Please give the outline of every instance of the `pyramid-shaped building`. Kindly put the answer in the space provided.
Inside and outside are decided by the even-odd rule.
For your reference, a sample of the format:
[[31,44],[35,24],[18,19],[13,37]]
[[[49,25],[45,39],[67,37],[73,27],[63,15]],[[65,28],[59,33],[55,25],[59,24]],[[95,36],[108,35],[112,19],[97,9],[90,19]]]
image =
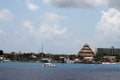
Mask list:
[[85,44],[82,48],[77,55],[78,56],[89,57],[93,57],[94,55],[94,53],[88,44]]

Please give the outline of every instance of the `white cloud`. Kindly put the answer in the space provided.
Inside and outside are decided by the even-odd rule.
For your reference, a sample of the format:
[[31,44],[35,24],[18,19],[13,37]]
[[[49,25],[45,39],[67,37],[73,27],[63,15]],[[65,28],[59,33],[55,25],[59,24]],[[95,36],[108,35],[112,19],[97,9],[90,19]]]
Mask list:
[[33,27],[31,22],[29,21],[24,21],[22,24],[24,27],[28,32],[29,33],[32,35],[35,34],[35,30],[34,27]]
[[58,23],[60,20],[65,18],[65,16],[59,16],[59,15],[52,12],[47,12],[49,13],[46,13],[42,15],[41,16],[42,20],[44,20],[44,22],[51,24],[53,23],[54,24]]
[[59,24],[60,20],[65,18],[65,16],[61,16],[52,12],[47,12],[49,13],[46,13],[41,16],[43,20],[45,20],[41,26],[39,30],[40,33],[45,34],[45,36],[54,36],[61,37],[66,36],[66,35],[68,32],[67,28],[65,27],[60,26]]
[[101,34],[105,37],[110,38],[113,40],[117,40],[120,39],[120,11],[117,10],[113,8],[109,9],[107,12],[103,11],[102,10],[102,14],[103,14],[100,21],[97,26],[97,29],[100,33]]
[[61,37],[61,38],[66,36],[67,31],[68,32],[66,27],[62,27],[59,25],[54,25],[45,24],[41,25],[41,26],[39,30],[39,34],[43,34],[42,35],[47,38],[53,37],[57,36],[55,37]]
[[[58,23],[60,18],[64,16],[60,16],[54,13],[50,12],[50,15],[49,13],[45,13],[43,18],[48,21],[46,23],[46,21],[42,23],[43,24],[39,26],[41,27],[37,28],[31,24],[33,23],[29,21],[22,22],[24,23],[22,24],[28,33],[28,34],[33,36],[37,39],[41,38],[40,39],[42,38],[47,39],[48,39],[56,37],[62,37],[60,38],[64,37],[64,39],[67,34],[68,36],[67,32],[68,34],[68,31],[66,27],[63,27],[58,24],[56,23]],[[51,21],[52,19],[52,23],[51,25]]]
[[59,7],[75,7],[88,8],[95,7],[103,3],[105,1],[103,0],[43,0],[44,2],[50,5],[51,5]]
[[34,4],[31,2],[26,2],[26,4],[29,10],[33,11],[37,11],[39,8],[39,6],[35,4]]
[[13,17],[13,14],[9,11],[11,10],[6,9],[2,9],[1,11],[0,9],[0,20],[11,21]]

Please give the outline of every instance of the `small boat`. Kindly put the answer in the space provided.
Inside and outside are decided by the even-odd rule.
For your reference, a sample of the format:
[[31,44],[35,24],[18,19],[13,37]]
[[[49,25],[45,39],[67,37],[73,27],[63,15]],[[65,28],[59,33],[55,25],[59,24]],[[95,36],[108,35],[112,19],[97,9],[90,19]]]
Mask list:
[[56,67],[56,65],[52,63],[45,63],[41,66],[44,67]]
[[108,62],[104,62],[101,64],[118,64],[116,63],[112,62],[114,63]]

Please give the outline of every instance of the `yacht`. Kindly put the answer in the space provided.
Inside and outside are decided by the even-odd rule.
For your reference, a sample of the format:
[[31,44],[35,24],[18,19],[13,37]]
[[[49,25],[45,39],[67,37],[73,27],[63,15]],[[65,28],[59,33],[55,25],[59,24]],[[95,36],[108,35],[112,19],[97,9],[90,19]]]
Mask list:
[[57,66],[53,63],[45,63],[41,66],[45,68],[46,67],[55,67]]

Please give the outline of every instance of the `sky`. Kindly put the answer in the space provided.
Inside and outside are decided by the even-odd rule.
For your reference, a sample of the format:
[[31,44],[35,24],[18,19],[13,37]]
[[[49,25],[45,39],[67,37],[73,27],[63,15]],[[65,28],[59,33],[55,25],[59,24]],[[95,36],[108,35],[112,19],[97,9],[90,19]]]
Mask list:
[[43,43],[43,48],[45,53],[62,54],[77,54],[81,48],[82,48],[85,43],[89,44],[92,49],[96,48],[100,48],[109,47],[113,46],[117,48],[120,48],[120,0],[0,0],[0,49],[4,51],[5,52],[33,52],[38,53],[42,51],[42,45]]

